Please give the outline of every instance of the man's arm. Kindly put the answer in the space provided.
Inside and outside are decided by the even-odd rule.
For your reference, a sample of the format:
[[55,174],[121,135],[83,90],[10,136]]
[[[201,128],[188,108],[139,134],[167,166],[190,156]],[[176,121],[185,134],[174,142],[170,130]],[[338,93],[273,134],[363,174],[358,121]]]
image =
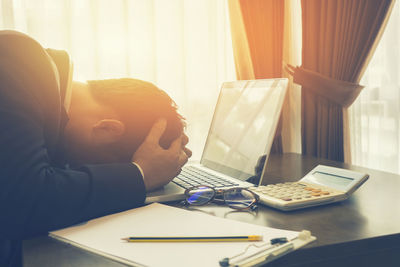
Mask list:
[[80,171],[59,169],[52,166],[46,148],[45,130],[48,125],[43,110],[33,97],[25,92],[25,89],[18,84],[18,80],[13,80],[8,77],[0,77],[0,213],[0,239],[19,239],[63,227],[93,218],[136,207],[144,203],[145,195],[145,187],[139,171],[133,163],[84,166]]

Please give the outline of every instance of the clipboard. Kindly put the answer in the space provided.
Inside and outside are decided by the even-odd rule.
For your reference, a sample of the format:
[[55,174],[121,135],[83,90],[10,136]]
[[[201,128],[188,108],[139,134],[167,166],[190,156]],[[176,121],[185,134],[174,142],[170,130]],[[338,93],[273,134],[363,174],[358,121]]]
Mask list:
[[[261,226],[218,217],[194,211],[190,211],[157,203],[146,206],[94,219],[82,225],[78,225],[48,233],[51,237],[122,263],[133,266],[171,266],[175,267],[182,266],[190,266],[195,267],[212,266],[219,267],[221,258],[231,257],[244,251],[251,242],[196,242],[156,243],[130,243],[120,239],[129,236],[195,236],[236,235],[262,235],[264,240],[268,241],[272,239],[286,237],[294,247],[281,246],[279,250],[268,251],[268,260],[263,253],[255,255],[244,262],[240,262],[241,266],[250,266],[265,260],[271,261],[308,243],[303,240],[299,242],[295,241],[299,236],[299,232]],[[256,249],[250,248],[247,255],[251,255],[256,251],[264,251],[265,247]],[[266,242],[259,241],[254,243],[262,244]],[[312,242],[311,237],[307,241]]]
[[[272,239],[270,244],[266,243],[260,246],[255,244],[249,245],[242,253],[223,259],[219,262],[221,267],[243,267],[256,266],[260,264],[266,264],[291,252],[307,244],[316,240],[316,237],[311,235],[311,231],[303,230],[298,235],[298,236],[291,240],[274,244],[272,243]],[[258,251],[251,251],[251,247],[255,247]]]

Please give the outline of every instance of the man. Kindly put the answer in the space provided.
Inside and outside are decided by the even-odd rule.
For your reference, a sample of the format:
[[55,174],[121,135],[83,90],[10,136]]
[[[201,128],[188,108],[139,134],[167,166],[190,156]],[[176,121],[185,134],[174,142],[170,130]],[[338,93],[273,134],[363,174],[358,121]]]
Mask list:
[[[167,183],[178,173],[192,153],[185,146],[188,141],[183,132],[182,118],[177,115],[175,108],[169,109],[171,114],[166,114],[166,119],[160,118],[165,114],[155,112],[150,115],[142,114],[144,110],[132,108],[132,115],[127,109],[123,112],[112,106],[106,104],[107,93],[94,82],[87,84],[74,84],[72,94],[66,85],[68,76],[64,52],[43,49],[40,44],[26,35],[11,31],[1,31],[0,36],[0,215],[0,266],[21,266],[21,240],[25,238],[101,216],[140,206],[144,203],[146,191],[150,191]],[[178,125],[178,131],[172,132],[173,124]],[[141,116],[149,116],[149,120],[142,120]],[[139,86],[145,83],[132,80]],[[141,125],[141,121],[147,121],[147,125]],[[151,106],[151,103],[146,103],[143,107]],[[153,85],[145,84],[148,88]],[[173,106],[172,100],[168,103]]]
[[[177,111],[176,104],[166,93],[150,83],[139,80],[125,78],[123,79],[114,79],[91,81],[84,83],[73,82],[69,120],[64,131],[64,153],[70,166],[78,166],[82,164],[109,163],[134,162],[146,170],[149,175],[156,165],[148,166],[137,157],[132,158],[132,154],[143,142],[154,122],[161,116],[167,120],[165,132],[160,136],[159,145],[166,150],[176,138],[182,135],[182,156],[191,155],[191,151],[184,147],[188,140],[183,133],[185,123],[182,117]],[[165,181],[160,184],[151,186],[150,190],[165,184]],[[160,180],[145,179],[145,183]],[[157,155],[151,154],[152,159]],[[166,170],[160,170],[162,173]]]

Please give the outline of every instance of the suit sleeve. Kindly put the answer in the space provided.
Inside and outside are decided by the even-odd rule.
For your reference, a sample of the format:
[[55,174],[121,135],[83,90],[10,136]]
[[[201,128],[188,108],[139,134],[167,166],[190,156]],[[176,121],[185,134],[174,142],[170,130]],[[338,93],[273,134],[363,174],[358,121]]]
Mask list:
[[17,80],[11,80],[7,77],[0,77],[0,217],[0,239],[20,239],[77,223],[101,216],[121,211],[142,205],[145,198],[145,189],[142,177],[137,167],[131,163],[118,164],[90,165],[82,167],[79,171],[60,169],[51,165],[46,146],[45,130],[47,121],[40,104],[24,90]]

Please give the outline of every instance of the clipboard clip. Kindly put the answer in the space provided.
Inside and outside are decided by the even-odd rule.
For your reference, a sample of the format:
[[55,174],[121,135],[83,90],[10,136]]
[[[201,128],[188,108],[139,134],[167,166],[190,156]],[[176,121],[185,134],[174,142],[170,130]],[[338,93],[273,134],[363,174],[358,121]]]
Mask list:
[[[261,245],[251,244],[246,247],[244,251],[231,257],[227,257],[219,261],[220,267],[238,267],[253,266],[260,263],[267,263],[276,259],[296,249],[295,241],[301,241],[303,242],[312,239],[310,231],[304,230],[299,233],[297,237],[289,241],[286,237],[275,238],[271,239],[269,243],[265,243]],[[246,255],[250,248],[256,248],[256,252]]]

